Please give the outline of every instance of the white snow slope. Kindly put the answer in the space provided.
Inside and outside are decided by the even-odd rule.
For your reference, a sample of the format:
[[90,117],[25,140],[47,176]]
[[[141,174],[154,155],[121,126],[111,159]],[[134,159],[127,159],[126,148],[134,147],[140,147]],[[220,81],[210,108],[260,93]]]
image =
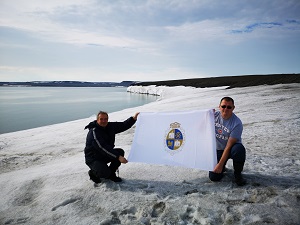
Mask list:
[[[138,112],[171,111],[216,108],[222,96],[230,96],[234,98],[236,107],[234,112],[240,117],[244,124],[243,141],[247,151],[247,156],[244,173],[248,183],[245,187],[239,187],[232,183],[232,160],[228,161],[227,166],[229,170],[221,182],[211,182],[208,178],[208,172],[180,167],[135,163],[121,164],[120,175],[124,180],[121,184],[105,180],[96,187],[89,179],[83,153],[87,131],[82,128],[95,118],[86,119],[0,135],[0,224],[54,224],[69,225],[80,224],[84,225],[101,224],[147,224],[178,224],[182,225],[193,224],[300,224],[300,156],[299,152],[300,140],[299,130],[300,126],[300,84],[280,84],[278,85],[228,89],[224,87],[206,89],[186,87],[130,87],[131,91],[140,91],[157,94],[161,96],[156,102],[110,114],[110,121],[122,121]],[[116,146],[123,148],[128,156],[133,138],[135,127],[117,136]]]

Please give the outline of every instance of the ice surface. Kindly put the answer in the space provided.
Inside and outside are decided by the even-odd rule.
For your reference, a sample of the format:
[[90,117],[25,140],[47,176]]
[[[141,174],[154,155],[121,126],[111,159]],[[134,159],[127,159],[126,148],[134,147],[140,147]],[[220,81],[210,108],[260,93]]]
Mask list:
[[[227,166],[229,170],[222,181],[214,183],[208,179],[207,172],[193,169],[160,165],[153,165],[138,163],[129,163],[120,167],[120,175],[124,180],[123,184],[105,181],[95,187],[88,177],[88,168],[85,164],[83,151],[87,131],[82,128],[95,118],[90,118],[38,128],[0,135],[0,183],[1,187],[0,198],[0,224],[61,224],[66,225],[85,224],[152,224],[288,224],[300,224],[300,156],[299,152],[300,140],[299,136],[300,120],[300,84],[281,84],[277,85],[228,89],[224,87],[214,88],[168,87],[135,87],[132,91],[156,94],[161,96],[156,102],[110,114],[110,121],[121,121],[138,112],[172,111],[217,108],[221,97],[230,96],[234,98],[236,107],[234,112],[240,117],[244,124],[243,142],[247,150],[247,158],[244,171],[248,184],[241,188],[232,183],[232,160],[228,161]],[[135,128],[135,127],[117,136],[116,146],[123,148],[128,156]]]

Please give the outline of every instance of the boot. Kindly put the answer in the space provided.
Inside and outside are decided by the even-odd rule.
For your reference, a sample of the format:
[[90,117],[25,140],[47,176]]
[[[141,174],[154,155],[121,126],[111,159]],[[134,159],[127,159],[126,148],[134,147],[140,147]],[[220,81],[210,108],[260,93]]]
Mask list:
[[246,183],[246,181],[243,177],[241,173],[243,169],[244,163],[245,162],[235,162],[234,160],[233,164],[234,170],[234,179],[235,177],[234,182],[239,186],[244,186]]
[[118,175],[117,177],[116,172],[117,172],[119,176],[119,170],[117,169],[112,169],[110,166],[111,174],[108,178],[109,179],[115,182],[122,182],[122,180]]
[[95,184],[96,182],[96,184],[101,183],[101,182],[100,178],[97,177],[92,170],[89,170],[88,173],[91,181],[92,180]]
[[119,176],[118,178],[115,173],[111,173],[111,175],[107,178],[115,182],[122,182],[122,180]]

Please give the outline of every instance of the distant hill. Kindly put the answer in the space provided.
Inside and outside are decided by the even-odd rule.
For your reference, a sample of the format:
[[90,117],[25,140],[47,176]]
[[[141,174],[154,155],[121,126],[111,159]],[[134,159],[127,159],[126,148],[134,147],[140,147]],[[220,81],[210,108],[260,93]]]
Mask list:
[[111,87],[122,86],[127,87],[136,82],[132,81],[124,81],[117,83],[119,82],[91,82],[71,81],[31,81],[29,82],[0,82],[0,86],[26,86],[45,87]]
[[149,82],[142,82],[132,83],[132,85],[136,85],[147,86],[151,85],[162,86],[188,86],[200,88],[211,87],[228,86],[228,88],[241,87],[245,87],[263,85],[285,84],[288,83],[300,83],[300,74],[272,74],[268,75],[254,75],[232,76],[215,77],[205,78],[186,79],[176,80],[157,81]]
[[175,80],[156,81],[142,82],[133,81],[111,82],[92,82],[70,81],[41,81],[19,82],[0,82],[0,86],[25,86],[48,87],[114,87],[121,86],[125,87],[137,85],[146,86],[152,85],[161,86],[187,86],[203,88],[207,87],[211,87],[228,86],[228,88],[241,87],[264,85],[284,84],[289,83],[300,83],[300,74],[271,74],[267,75],[253,75],[231,76],[216,77],[202,78],[198,78]]

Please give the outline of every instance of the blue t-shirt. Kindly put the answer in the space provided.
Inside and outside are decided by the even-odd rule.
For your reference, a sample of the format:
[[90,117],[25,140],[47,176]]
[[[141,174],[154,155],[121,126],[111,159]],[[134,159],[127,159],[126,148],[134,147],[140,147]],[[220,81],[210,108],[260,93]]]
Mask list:
[[231,117],[230,118],[226,120],[222,118],[221,113],[221,112],[217,111],[219,112],[215,112],[215,124],[216,142],[216,146],[217,150],[224,150],[228,141],[229,137],[232,137],[237,139],[237,143],[241,143],[242,142],[241,137],[242,136],[243,126],[241,120],[233,113]]

